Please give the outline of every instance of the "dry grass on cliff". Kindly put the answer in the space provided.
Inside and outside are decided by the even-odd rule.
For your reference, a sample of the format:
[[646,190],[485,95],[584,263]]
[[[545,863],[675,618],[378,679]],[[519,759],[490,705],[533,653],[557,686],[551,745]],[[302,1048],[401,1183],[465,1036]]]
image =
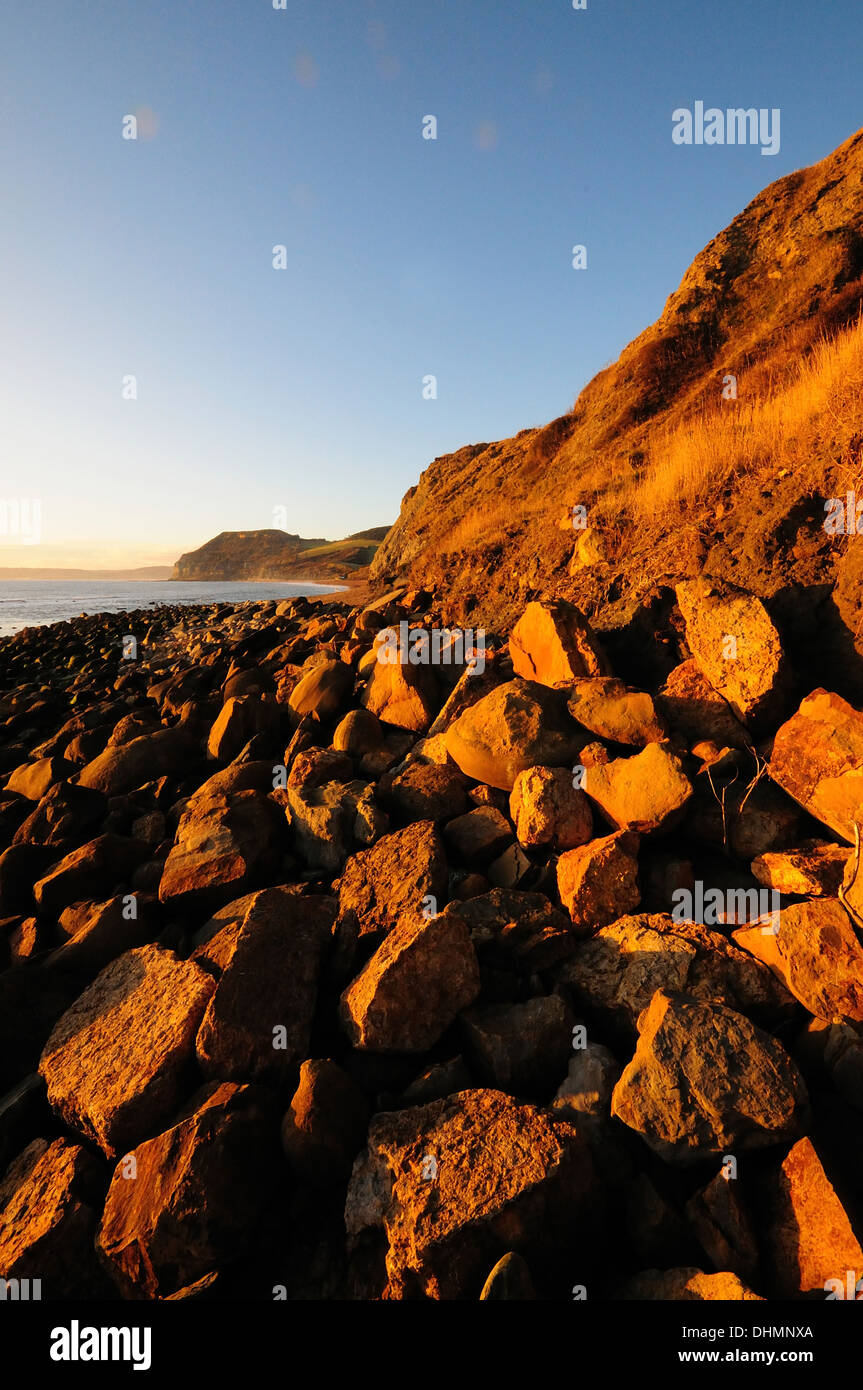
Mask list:
[[747,398],[745,376],[738,383],[738,400],[723,401],[698,416],[659,433],[651,443],[642,474],[621,490],[616,501],[637,519],[704,502],[732,479],[764,473],[794,472],[807,486],[824,491],[839,462],[840,480],[848,487],[860,484],[858,455],[849,446],[863,424],[863,317],[849,329],[833,338],[819,340],[808,355],[799,358],[785,383],[759,396]]

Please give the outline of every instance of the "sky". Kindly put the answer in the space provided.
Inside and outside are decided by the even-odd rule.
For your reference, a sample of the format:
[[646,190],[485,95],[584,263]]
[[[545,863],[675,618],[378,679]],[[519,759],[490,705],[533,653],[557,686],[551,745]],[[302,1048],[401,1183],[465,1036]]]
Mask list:
[[[529,0],[274,0],[186,0],[4,0],[0,35],[0,566],[167,564],[221,531],[275,527],[329,540],[396,520],[402,496],[432,459],[466,444],[502,438],[565,413],[588,380],[659,314],[694,256],[769,182],[827,155],[863,124],[861,0],[801,5],[775,0],[710,5],[681,0]],[[672,113],[696,105],[780,109],[781,146],[675,144]],[[586,268],[573,268],[573,246],[586,246]]]

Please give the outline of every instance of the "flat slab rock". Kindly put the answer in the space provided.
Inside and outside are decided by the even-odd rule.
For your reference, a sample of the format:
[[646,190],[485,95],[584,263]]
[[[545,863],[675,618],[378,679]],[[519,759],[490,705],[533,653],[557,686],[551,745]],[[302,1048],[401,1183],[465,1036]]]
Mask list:
[[509,1250],[524,1255],[530,1264],[531,1254],[584,1244],[599,1206],[598,1182],[589,1153],[574,1124],[495,1090],[467,1090],[422,1107],[378,1115],[370,1125],[368,1148],[356,1159],[347,1194],[344,1221],[352,1244],[366,1233],[384,1230],[389,1298],[477,1299],[490,1270]]
[[42,1053],[38,1068],[47,1085],[48,1101],[68,1126],[96,1142],[108,1156],[116,1156],[158,1129],[183,1100],[194,1057],[195,1037],[216,981],[193,962],[179,960],[173,953],[150,944],[126,953],[110,964],[58,1020]]
[[809,1119],[809,1098],[802,1076],[779,1042],[739,1014],[716,1002],[702,1002],[688,994],[671,994],[658,990],[638,1021],[639,1039],[635,1055],[624,1071],[612,1095],[612,1114],[638,1133],[664,1161],[681,1165],[785,1142],[802,1136]]

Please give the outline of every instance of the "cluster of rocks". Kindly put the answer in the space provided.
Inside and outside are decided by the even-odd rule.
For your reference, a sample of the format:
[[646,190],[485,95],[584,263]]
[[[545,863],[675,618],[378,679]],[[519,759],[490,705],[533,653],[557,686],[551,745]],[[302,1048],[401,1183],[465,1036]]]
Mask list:
[[[486,633],[484,661],[471,666],[457,643],[436,666],[379,660],[387,628],[443,628],[444,611],[433,593],[397,589],[364,608],[303,599],[104,617],[22,633],[0,647],[0,1277],[41,1280],[42,1298],[483,1299],[810,1299],[863,1279],[863,886],[858,825],[863,815],[863,713],[790,666],[781,636],[760,600],[746,592],[696,579],[679,585],[662,677],[637,690],[613,674],[604,642],[575,608],[559,600],[530,603],[508,637]],[[708,923],[697,908],[710,890],[728,905]],[[137,634],[137,655],[123,658],[120,641]],[[763,915],[764,888],[778,909]]]

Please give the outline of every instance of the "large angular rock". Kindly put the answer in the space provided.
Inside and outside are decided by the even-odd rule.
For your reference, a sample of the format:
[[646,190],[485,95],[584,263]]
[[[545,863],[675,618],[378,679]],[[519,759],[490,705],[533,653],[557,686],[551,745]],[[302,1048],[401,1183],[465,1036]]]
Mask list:
[[762,602],[754,595],[729,584],[701,578],[683,581],[676,586],[677,603],[686,625],[686,637],[690,650],[710,684],[727,701],[735,715],[745,724],[759,723],[780,712],[788,689],[789,671],[779,635]]
[[657,697],[656,706],[674,734],[684,741],[688,747],[705,742],[712,742],[719,748],[744,748],[749,742],[749,736],[744,726],[736,717],[727,701],[717,692],[706,678],[693,657],[671,670]]
[[809,1099],[802,1076],[779,1042],[739,1014],[717,1002],[702,1002],[691,995],[658,991],[638,1019],[639,1039],[635,1055],[625,1069],[613,1093],[611,1113],[636,1132],[666,1162],[683,1165],[781,1143],[801,1136],[809,1120]]
[[850,919],[840,903],[832,899],[814,899],[786,906],[779,913],[778,930],[775,934],[763,932],[760,927],[744,927],[734,932],[734,941],[768,966],[813,1016],[828,1021],[863,1021],[863,953]]
[[562,967],[560,978],[572,988],[576,1003],[624,1036],[632,1035],[642,1011],[648,1007],[656,991],[684,991],[700,1001],[724,1002],[767,1023],[793,1014],[793,1001],[768,968],[719,932],[692,922],[677,922],[665,914],[639,914],[623,917],[602,928],[592,939],[580,943],[572,960]]
[[467,776],[509,792],[518,773],[535,766],[572,766],[585,739],[566,712],[562,694],[534,681],[516,679],[497,687],[470,706],[445,730],[445,742],[448,753]]
[[282,1146],[292,1172],[301,1181],[316,1187],[323,1187],[346,1182],[350,1175],[353,1161],[365,1142],[369,1118],[368,1106],[364,1094],[356,1082],[330,1059],[311,1059],[303,1062],[298,1086],[281,1126]]
[[342,994],[340,1012],[343,1027],[355,1048],[380,1052],[424,1052],[433,1045],[459,1014],[475,1000],[480,990],[479,966],[466,924],[452,909],[436,918],[413,920],[406,918],[392,929],[374,955]]
[[221,977],[207,1008],[197,1036],[196,1051],[201,1071],[207,1078],[269,1082],[276,1086],[292,1080],[308,1049],[322,959],[335,919],[335,901],[328,897],[300,896],[277,886],[255,894],[233,939],[229,957],[223,961]]
[[122,795],[166,775],[180,776],[199,756],[198,746],[187,728],[179,726],[144,735],[120,746],[109,747],[81,770],[78,777],[78,785],[99,791],[108,796]]
[[650,743],[637,755],[613,760],[603,765],[588,767],[584,780],[584,790],[614,828],[633,830],[640,833],[665,832],[679,822],[693,791],[680,759],[662,744]]
[[854,1271],[854,1283],[863,1277],[863,1251],[846,1212],[827,1176],[814,1146],[808,1138],[801,1138],[790,1150],[781,1165],[766,1179],[762,1196],[765,1208],[765,1267],[770,1273],[774,1296],[785,1300],[816,1291],[826,1295],[829,1280],[838,1280],[842,1290],[840,1297],[847,1297],[846,1275],[848,1270]]
[[361,699],[364,708],[376,716],[382,723],[415,732],[425,732],[432,724],[440,702],[434,679],[427,667],[376,660]]
[[531,602],[511,632],[509,647],[513,668],[516,674],[550,687],[569,685],[576,677],[606,675],[609,669],[607,659],[589,625],[578,609],[563,600]]
[[702,1191],[698,1191],[686,1204],[686,1214],[694,1234],[717,1271],[729,1271],[749,1285],[757,1281],[759,1261],[757,1242],[748,1212],[739,1191],[740,1184],[735,1180],[730,1180],[720,1171]]
[[60,1138],[49,1144],[45,1139],[34,1139],[9,1167],[0,1183],[0,1279],[40,1281],[39,1293],[30,1296],[51,1299],[99,1297],[104,1291],[93,1251],[93,1241],[107,1178],[97,1161],[82,1147]]
[[569,958],[574,952],[575,942],[566,917],[543,894],[497,888],[452,907],[465,922],[481,963],[493,970],[501,970],[523,976],[530,976]]
[[448,877],[445,853],[439,832],[431,821],[422,821],[382,837],[371,849],[359,852],[349,859],[340,881],[339,911],[341,919],[352,918],[360,935],[385,934],[404,918],[413,921],[420,919],[427,897],[433,897],[438,907],[443,905],[448,895]]
[[179,960],[173,953],[151,944],[124,954],[107,967],[56,1023],[42,1053],[38,1070],[46,1082],[49,1102],[69,1127],[96,1142],[108,1156],[114,1156],[156,1131],[182,1100],[194,1068],[195,1037],[208,1000],[216,987],[212,978],[192,962]]
[[558,853],[586,844],[590,840],[593,829],[593,816],[589,800],[580,788],[575,787],[571,770],[564,768],[531,767],[516,776],[510,796],[510,815],[515,826],[518,842],[525,847],[548,846]]
[[448,849],[464,862],[472,866],[483,868],[496,858],[512,843],[513,833],[511,824],[501,812],[491,805],[480,806],[450,821],[444,829],[444,839]]
[[378,1115],[372,1122],[367,1150],[356,1160],[347,1196],[344,1219],[351,1244],[383,1229],[387,1240],[388,1295],[394,1298],[477,1299],[490,1269],[510,1250],[540,1262],[565,1250],[584,1250],[594,1232],[601,1194],[588,1150],[573,1123],[491,1090],[467,1090],[420,1108]]
[[582,935],[603,927],[630,912],[639,905],[638,864],[639,836],[628,831],[618,831],[560,855],[557,865],[558,889],[562,903],[569,913],[573,928]]
[[777,732],[770,759],[770,777],[813,816],[850,843],[854,844],[854,825],[860,823],[863,800],[863,714],[837,695],[819,688],[804,699],[798,710]]
[[100,793],[65,782],[58,782],[49,789],[26,819],[20,824],[13,837],[12,845],[29,844],[56,847],[64,852],[88,839],[107,813],[107,799]]
[[795,849],[783,852],[769,852],[758,857],[751,863],[751,872],[758,882],[782,894],[808,896],[837,897],[851,852],[848,847],[815,841],[809,841]]
[[547,1094],[565,1066],[571,1053],[573,1016],[565,1003],[557,994],[530,999],[526,1002],[467,1010],[461,1021],[465,1042],[465,1052],[473,1073],[482,1084],[519,1094]]
[[[178,1292],[254,1246],[271,1214],[279,1177],[277,1118],[268,1094],[255,1086],[211,1085],[197,1093],[187,1113],[168,1130],[138,1145],[117,1167],[108,1194],[97,1239],[97,1251],[103,1265],[125,1298],[152,1299]],[[134,1159],[135,1177],[128,1176],[129,1160]]]
[[159,887],[159,901],[183,909],[215,908],[251,889],[276,867],[287,840],[285,821],[277,806],[266,795],[250,790],[228,796],[218,795],[189,805],[178,823],[175,841],[166,861]]
[[230,762],[238,755],[249,740],[261,733],[276,733],[278,726],[278,708],[272,699],[263,699],[257,695],[248,694],[227,699],[209,732],[207,746],[208,755],[216,761]]
[[568,709],[573,718],[597,737],[621,744],[642,747],[649,743],[661,741],[666,737],[666,732],[649,694],[628,687],[616,677],[595,677],[575,680],[568,697]]
[[329,782],[323,785],[296,787],[289,784],[286,790],[286,811],[293,835],[296,850],[308,866],[334,873],[341,868],[357,842],[363,843],[388,826],[388,819],[374,801],[372,785],[358,779],[349,783]]
[[467,793],[468,782],[463,773],[451,763],[444,765],[414,761],[397,773],[382,779],[377,792],[384,804],[406,820],[431,820],[442,822],[464,814],[470,809]]
[[148,855],[148,848],[139,841],[112,833],[106,833],[71,852],[34,885],[34,897],[39,908],[47,915],[58,916],[71,904],[98,895],[105,890],[109,891],[127,882],[132,872]]
[[160,924],[155,899],[142,894],[126,894],[116,896],[104,902],[90,900],[73,904],[61,914],[58,928],[65,941],[51,954],[47,964],[52,968],[87,971],[100,970],[118,956],[153,939],[158,933]]

